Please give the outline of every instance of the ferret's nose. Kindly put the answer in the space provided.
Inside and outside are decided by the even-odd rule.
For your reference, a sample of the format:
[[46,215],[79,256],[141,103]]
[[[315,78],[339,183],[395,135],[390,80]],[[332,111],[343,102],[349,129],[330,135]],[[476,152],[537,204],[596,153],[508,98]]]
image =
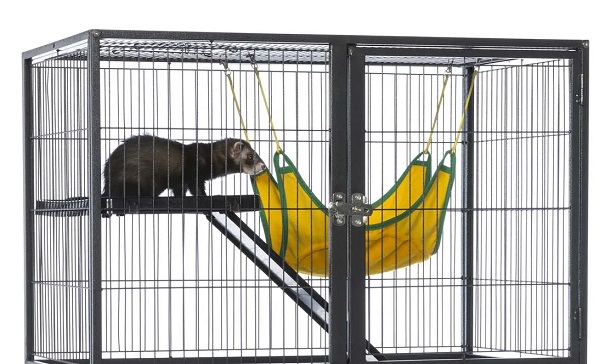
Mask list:
[[265,164],[266,163],[261,162],[257,164],[256,163],[255,170],[256,174],[258,174],[266,170],[267,168]]

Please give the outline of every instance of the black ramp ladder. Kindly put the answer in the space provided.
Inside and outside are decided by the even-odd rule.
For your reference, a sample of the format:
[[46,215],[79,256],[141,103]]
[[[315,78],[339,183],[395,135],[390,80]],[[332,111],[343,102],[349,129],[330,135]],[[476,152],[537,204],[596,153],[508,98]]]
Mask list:
[[[317,323],[328,333],[330,325],[327,320],[329,316],[329,303],[277,254],[245,223],[233,212],[228,211],[224,213],[216,212],[207,213],[205,217],[223,234],[264,273],[289,297],[296,303]],[[376,359],[380,361],[388,359],[382,353],[367,340],[366,345],[367,351]]]

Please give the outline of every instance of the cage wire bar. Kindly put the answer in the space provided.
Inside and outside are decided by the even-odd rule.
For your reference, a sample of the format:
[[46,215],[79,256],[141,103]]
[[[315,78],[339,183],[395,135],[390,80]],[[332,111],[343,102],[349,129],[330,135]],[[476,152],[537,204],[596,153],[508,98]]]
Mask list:
[[[23,53],[25,218],[26,363],[60,363],[365,362],[369,361],[445,363],[452,360],[497,363],[586,363],[586,305],[588,133],[588,41],[152,32],[93,30]],[[334,192],[363,193],[373,202],[384,195],[426,143],[445,77],[449,79],[430,147],[433,168],[459,135],[455,180],[437,253],[421,263],[366,276],[366,227],[329,225],[329,278],[301,274],[272,248],[260,216],[261,202],[243,173],[207,181],[208,196],[102,197],[102,168],[107,158],[125,138],[146,133],[187,143],[207,143],[231,136],[246,138],[271,168],[275,143],[262,98],[267,97],[282,147],[297,164],[304,181],[325,204]],[[462,132],[457,129],[471,82],[474,90]],[[235,83],[235,101],[222,64],[227,61]],[[258,85],[250,62],[253,58],[261,71],[262,85]],[[242,108],[246,130],[241,124],[236,105]]]

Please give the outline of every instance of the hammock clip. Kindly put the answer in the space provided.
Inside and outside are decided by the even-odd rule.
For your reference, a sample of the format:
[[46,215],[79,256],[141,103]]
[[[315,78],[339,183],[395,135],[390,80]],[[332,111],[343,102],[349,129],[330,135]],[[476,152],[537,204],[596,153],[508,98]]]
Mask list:
[[345,224],[347,216],[351,216],[352,225],[359,227],[364,226],[367,221],[367,217],[372,215],[373,211],[372,205],[367,203],[368,200],[364,194],[356,193],[351,195],[351,203],[347,201],[347,197],[345,193],[340,192],[338,193],[334,193],[332,202],[329,207],[329,212],[333,225],[341,226]]
[[220,61],[220,64],[224,67],[225,71],[225,75],[228,77],[232,76],[231,75],[231,70],[228,65],[228,61],[225,56],[225,59]]

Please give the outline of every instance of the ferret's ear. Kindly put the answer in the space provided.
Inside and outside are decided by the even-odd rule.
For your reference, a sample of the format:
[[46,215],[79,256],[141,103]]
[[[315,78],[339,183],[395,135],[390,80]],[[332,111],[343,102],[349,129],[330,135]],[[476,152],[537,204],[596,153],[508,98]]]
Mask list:
[[238,141],[234,143],[230,151],[232,158],[237,158],[241,153],[244,145],[242,141]]

